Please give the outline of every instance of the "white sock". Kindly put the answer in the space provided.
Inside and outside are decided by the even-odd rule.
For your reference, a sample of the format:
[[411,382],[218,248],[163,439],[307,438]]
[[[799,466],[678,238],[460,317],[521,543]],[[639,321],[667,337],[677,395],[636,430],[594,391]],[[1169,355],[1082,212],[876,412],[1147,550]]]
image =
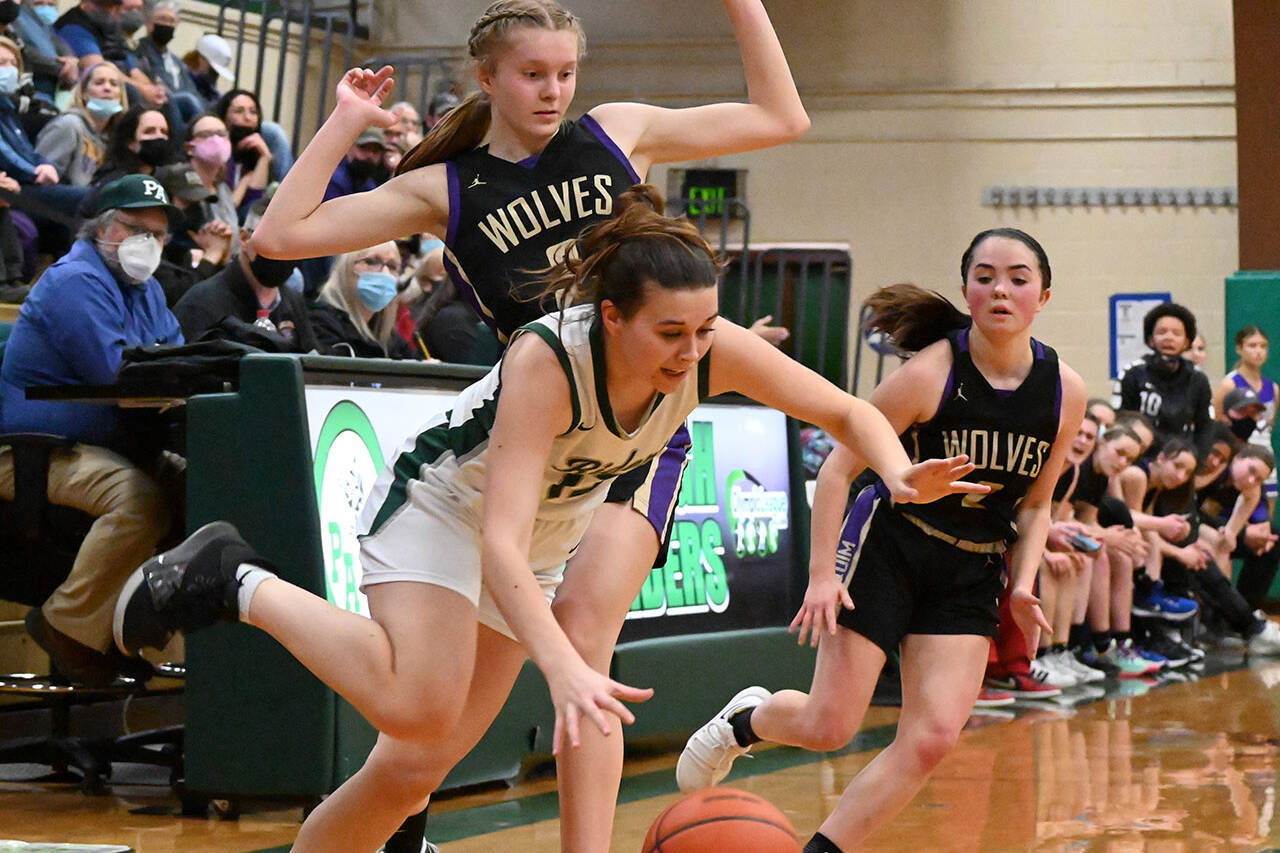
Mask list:
[[251,600],[258,587],[264,580],[275,577],[274,573],[252,564],[244,563],[237,569],[236,577],[240,584],[238,592],[238,607],[241,618],[246,618],[248,614]]

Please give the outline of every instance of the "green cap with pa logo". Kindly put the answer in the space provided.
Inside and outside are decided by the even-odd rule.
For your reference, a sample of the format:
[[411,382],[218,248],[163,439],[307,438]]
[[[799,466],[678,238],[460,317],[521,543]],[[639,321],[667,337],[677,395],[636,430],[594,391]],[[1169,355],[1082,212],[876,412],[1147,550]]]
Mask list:
[[151,176],[139,174],[128,174],[105,185],[99,193],[95,207],[95,215],[114,209],[135,209],[153,207],[164,208],[171,222],[175,221],[181,217],[181,212],[170,203],[169,197],[160,181]]

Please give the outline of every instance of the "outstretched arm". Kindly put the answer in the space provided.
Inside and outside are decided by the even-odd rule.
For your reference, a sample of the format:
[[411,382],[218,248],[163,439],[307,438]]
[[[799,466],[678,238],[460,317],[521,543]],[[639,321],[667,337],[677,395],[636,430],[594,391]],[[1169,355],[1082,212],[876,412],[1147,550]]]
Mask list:
[[627,687],[594,670],[582,659],[556,621],[528,564],[534,518],[545,487],[544,474],[554,438],[571,426],[569,383],[554,353],[539,337],[530,334],[518,338],[504,356],[502,389],[487,452],[482,544],[482,570],[485,584],[502,615],[548,683],[556,713],[554,752],[579,744],[579,721],[587,716],[607,735],[609,731],[605,709],[629,724],[635,717],[619,700],[641,701],[651,696],[651,691]]
[[255,233],[255,245],[269,258],[292,259],[332,255],[356,250],[419,232],[445,233],[448,216],[448,191],[444,165],[433,165],[402,174],[371,191],[323,201],[324,191],[332,175],[361,132],[372,125],[386,127],[395,123],[395,116],[380,106],[392,91],[391,67],[387,66],[376,72],[357,68],[347,71],[337,89],[337,106],[291,168],[273,197]]
[[747,103],[719,103],[683,109],[670,109],[635,103],[615,103],[598,106],[590,112],[630,158],[641,176],[655,163],[688,160],[763,148],[790,141],[803,134],[810,124],[781,47],[761,0],[723,0],[740,49],[748,96]]

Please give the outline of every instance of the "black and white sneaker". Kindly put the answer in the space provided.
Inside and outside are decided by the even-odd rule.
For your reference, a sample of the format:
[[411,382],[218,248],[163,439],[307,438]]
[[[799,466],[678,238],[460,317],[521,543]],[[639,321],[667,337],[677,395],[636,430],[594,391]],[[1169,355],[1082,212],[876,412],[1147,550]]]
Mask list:
[[127,580],[117,601],[113,621],[113,632],[116,645],[124,655],[135,656],[143,647],[163,648],[177,631],[191,632],[221,621],[239,621],[237,568],[244,562],[264,563],[230,523],[218,521],[203,526],[176,547],[144,562]]

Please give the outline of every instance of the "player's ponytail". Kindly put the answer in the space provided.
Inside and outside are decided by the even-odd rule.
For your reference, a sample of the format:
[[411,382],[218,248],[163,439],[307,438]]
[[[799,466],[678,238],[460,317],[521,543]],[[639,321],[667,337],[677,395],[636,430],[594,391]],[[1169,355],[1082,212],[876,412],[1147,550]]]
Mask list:
[[948,332],[969,327],[972,317],[958,309],[942,295],[908,283],[901,283],[881,288],[873,293],[864,303],[864,311],[868,316],[867,327],[886,335],[900,351],[907,353],[914,353],[943,338]]
[[561,261],[546,271],[542,279],[544,287],[538,297],[554,296],[561,305],[591,302],[598,306],[605,300],[612,302],[626,318],[632,316],[643,302],[645,283],[650,282],[667,289],[696,289],[716,285],[721,267],[717,254],[688,219],[665,217],[662,197],[654,187],[642,184],[628,189],[615,200],[614,217],[587,229],[571,244]]
[[[554,0],[498,0],[493,2],[473,25],[468,40],[468,55],[478,65],[491,67],[501,53],[522,28],[535,28],[556,31],[568,30],[577,34],[579,60],[585,53],[585,37],[579,19]],[[417,145],[403,157],[396,170],[397,176],[413,169],[448,160],[459,153],[478,146],[487,135],[491,122],[491,107],[488,95],[479,91],[469,96],[444,116]]]

